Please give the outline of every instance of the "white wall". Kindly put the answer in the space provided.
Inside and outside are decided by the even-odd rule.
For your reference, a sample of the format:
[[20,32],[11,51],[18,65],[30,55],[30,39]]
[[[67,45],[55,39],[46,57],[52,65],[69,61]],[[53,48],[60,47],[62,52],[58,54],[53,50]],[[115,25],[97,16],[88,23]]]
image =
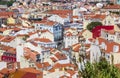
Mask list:
[[21,57],[25,56],[23,55],[24,53],[23,47],[24,48],[22,45],[20,45],[16,47],[16,52],[17,62],[20,62],[21,61]]
[[74,44],[78,43],[78,36],[71,36],[69,37],[64,37],[65,48],[69,48],[68,47],[73,45]]
[[40,36],[40,38],[46,38],[52,40],[50,41],[54,41],[54,35],[53,34],[49,32],[44,32],[46,33],[42,33]]
[[0,62],[0,70],[4,68],[7,68],[7,63],[5,62]]
[[29,62],[23,57],[19,58],[21,59],[20,62],[20,68],[25,68],[29,67]]

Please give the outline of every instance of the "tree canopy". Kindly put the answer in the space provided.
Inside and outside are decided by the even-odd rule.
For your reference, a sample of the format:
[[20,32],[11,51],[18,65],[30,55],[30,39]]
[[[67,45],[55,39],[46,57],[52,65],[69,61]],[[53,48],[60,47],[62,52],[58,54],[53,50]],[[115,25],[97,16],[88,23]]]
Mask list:
[[94,27],[102,25],[102,23],[100,22],[92,22],[87,25],[87,28],[89,31],[93,31],[92,30]]
[[90,64],[92,63],[87,62],[86,66],[85,64],[85,69],[84,70],[80,72],[80,75],[84,78],[120,78],[120,70],[118,69],[113,65],[108,63],[106,60],[103,60],[98,63]]
[[8,1],[0,0],[0,5],[7,5],[8,7],[12,5],[15,1],[13,0]]

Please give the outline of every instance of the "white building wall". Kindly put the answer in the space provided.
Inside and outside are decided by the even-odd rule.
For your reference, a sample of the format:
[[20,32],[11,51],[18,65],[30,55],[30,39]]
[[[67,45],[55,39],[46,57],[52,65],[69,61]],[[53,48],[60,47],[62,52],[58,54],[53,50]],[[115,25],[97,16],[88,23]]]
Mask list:
[[2,68],[7,68],[7,62],[0,62],[0,70],[4,69]]
[[112,53],[113,57],[114,57],[113,62],[115,64],[120,64],[120,53]]
[[23,47],[24,49],[23,45],[20,45],[16,47],[16,54],[17,62],[20,62],[21,61],[21,57],[25,56],[24,55],[24,52]]
[[50,41],[54,41],[54,35],[52,33],[46,32],[47,33],[42,33],[40,36],[40,38],[46,38],[52,40]]
[[78,37],[76,36],[72,36],[68,37],[64,37],[65,48],[69,48],[68,47],[73,45],[74,44],[78,43]]
[[29,62],[23,57],[19,58],[21,59],[20,62],[20,68],[28,68],[29,66]]
[[108,40],[116,41],[115,40],[115,35],[108,34]]
[[24,47],[27,47],[31,49],[32,50],[39,52],[41,55],[41,47],[39,46],[35,47],[35,46],[28,42],[28,43],[25,44]]

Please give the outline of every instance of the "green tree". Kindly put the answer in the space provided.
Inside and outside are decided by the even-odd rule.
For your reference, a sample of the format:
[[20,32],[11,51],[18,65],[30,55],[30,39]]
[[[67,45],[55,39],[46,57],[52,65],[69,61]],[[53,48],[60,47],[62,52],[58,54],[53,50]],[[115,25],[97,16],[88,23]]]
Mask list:
[[87,28],[89,31],[93,31],[92,30],[94,27],[102,25],[102,23],[100,22],[92,22],[87,25]]
[[13,0],[7,1],[1,0],[0,3],[0,5],[7,5],[8,7],[12,5],[15,1]]
[[80,73],[80,77],[81,76],[84,78],[120,78],[120,70],[118,69],[113,65],[108,63],[105,59],[100,59],[102,60],[98,63],[90,64],[92,63],[87,62],[85,66],[85,69],[79,72]]

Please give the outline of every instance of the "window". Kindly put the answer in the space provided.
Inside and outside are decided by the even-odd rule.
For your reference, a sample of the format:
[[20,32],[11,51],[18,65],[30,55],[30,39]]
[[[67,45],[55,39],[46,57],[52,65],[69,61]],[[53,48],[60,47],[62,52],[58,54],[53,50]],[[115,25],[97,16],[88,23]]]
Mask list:
[[110,21],[108,21],[108,24],[110,24]]
[[34,67],[34,64],[32,64],[32,67]]
[[42,29],[42,27],[39,28]]
[[118,52],[119,50],[119,46],[115,45],[113,47],[113,52]]

